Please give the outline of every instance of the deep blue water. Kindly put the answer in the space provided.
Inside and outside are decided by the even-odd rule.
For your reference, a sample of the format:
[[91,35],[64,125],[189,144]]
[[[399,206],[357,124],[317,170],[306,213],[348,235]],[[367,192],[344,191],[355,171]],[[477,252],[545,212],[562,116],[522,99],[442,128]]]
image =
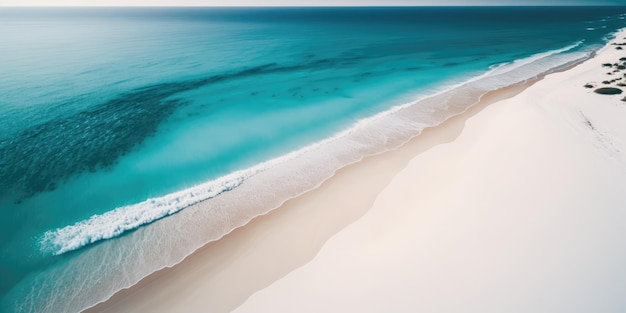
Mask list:
[[[530,79],[540,74],[586,58],[624,25],[625,8],[470,8],[128,8],[0,9],[0,239],[0,311],[73,312],[102,300],[158,268],[175,263],[199,246],[328,178],[334,170],[366,155],[392,148],[472,104],[485,91]],[[188,206],[206,200],[201,208]]]

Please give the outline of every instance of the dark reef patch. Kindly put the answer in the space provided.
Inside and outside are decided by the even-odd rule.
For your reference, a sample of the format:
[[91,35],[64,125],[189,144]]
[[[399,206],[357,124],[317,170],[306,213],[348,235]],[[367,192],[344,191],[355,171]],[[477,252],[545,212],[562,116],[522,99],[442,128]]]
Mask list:
[[183,102],[165,99],[184,87],[174,84],[163,84],[126,94],[74,115],[50,121],[25,130],[16,137],[0,140],[0,180],[1,198],[10,191],[19,200],[29,197],[39,192],[53,190],[62,181],[73,175],[85,172],[92,172],[114,165],[118,158],[126,154],[134,147],[156,132],[159,125]]
[[302,70],[313,70],[344,65],[348,62],[353,62],[355,57],[344,60],[343,58],[313,60],[307,63],[285,66],[274,63],[267,64],[251,68],[193,80],[157,84],[136,89],[72,115],[60,118],[31,127],[14,136],[0,139],[0,199],[9,197],[18,202],[41,192],[54,190],[58,185],[73,176],[86,172],[93,172],[111,167],[123,156],[156,133],[160,125],[178,108],[186,104],[184,101],[172,99],[174,95],[215,83],[259,75]]

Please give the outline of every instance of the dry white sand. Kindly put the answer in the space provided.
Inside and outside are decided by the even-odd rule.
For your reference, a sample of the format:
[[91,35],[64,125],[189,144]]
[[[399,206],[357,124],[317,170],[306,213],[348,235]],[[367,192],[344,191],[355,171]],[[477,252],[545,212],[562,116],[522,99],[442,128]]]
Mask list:
[[377,198],[371,210],[361,219],[328,241],[314,260],[269,287],[254,295],[235,312],[625,312],[626,305],[626,103],[619,100],[624,96],[602,96],[582,87],[586,83],[623,75],[605,75],[609,70],[600,66],[605,62],[613,63],[626,54],[609,47],[594,59],[566,72],[553,74],[513,98],[490,106],[468,121],[461,135],[452,143],[441,145],[415,157],[391,182]]
[[526,89],[516,87],[492,94],[482,104],[434,129],[428,131],[400,149],[376,156],[342,169],[319,188],[288,202],[282,207],[198,251],[177,266],[159,272],[89,311],[129,312],[333,312],[626,312],[626,119],[626,105],[621,96],[597,95],[582,85],[623,76],[619,73],[609,76],[601,63],[614,63],[626,54],[609,45],[597,57],[565,72],[552,74]]

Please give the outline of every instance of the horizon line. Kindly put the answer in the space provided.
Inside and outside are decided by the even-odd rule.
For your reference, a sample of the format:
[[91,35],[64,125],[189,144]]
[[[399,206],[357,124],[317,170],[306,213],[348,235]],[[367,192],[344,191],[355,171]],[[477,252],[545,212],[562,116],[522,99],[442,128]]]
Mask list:
[[626,4],[588,4],[556,5],[552,4],[548,5],[539,4],[527,5],[508,4],[500,5],[256,5],[252,6],[248,5],[229,5],[225,6],[219,5],[137,5],[116,5],[112,6],[102,5],[4,5],[0,4],[0,8],[16,7],[28,8],[32,8],[36,7],[41,8],[79,8],[83,7],[104,8],[129,8],[133,7],[138,8],[148,8],[167,7],[174,8],[178,7],[215,8],[290,8],[374,8],[403,7],[491,7],[626,7]]

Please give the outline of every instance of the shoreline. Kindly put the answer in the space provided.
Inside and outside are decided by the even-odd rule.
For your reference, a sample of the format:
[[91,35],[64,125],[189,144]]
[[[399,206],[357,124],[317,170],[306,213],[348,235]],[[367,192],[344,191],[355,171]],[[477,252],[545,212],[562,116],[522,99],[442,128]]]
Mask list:
[[[367,167],[380,169],[374,175],[379,178],[384,171],[385,182],[389,183],[412,159],[437,146],[455,141],[462,132],[466,122],[490,105],[504,100],[513,98],[550,75],[567,72],[579,66],[590,62],[611,47],[612,40],[586,59],[540,75],[523,83],[512,85],[488,92],[480,97],[480,101],[463,112],[453,116],[433,127],[426,127],[421,134],[415,136],[398,148],[369,156],[340,168],[330,177],[314,188],[285,201],[278,207],[256,217],[239,227],[232,230],[217,240],[208,243],[199,248],[175,265],[161,269],[145,277],[133,286],[120,290],[108,299],[84,310],[81,312],[101,312],[114,311],[127,306],[134,307],[142,303],[141,299],[156,299],[152,294],[165,293],[164,281],[169,281],[174,285],[189,284],[201,289],[213,288],[211,293],[215,298],[210,301],[216,312],[228,312],[236,308],[253,294],[279,280],[290,272],[312,260],[325,242],[365,215],[378,196],[387,186],[378,179],[377,187],[362,187],[375,189],[366,192],[374,196],[366,203],[361,203],[358,209],[350,209],[352,217],[328,218],[342,225],[334,229],[323,231],[322,238],[315,239],[316,247],[310,247],[310,251],[300,252],[299,259],[307,259],[298,265],[283,266],[283,269],[274,269],[278,277],[265,278],[249,284],[255,287],[242,288],[233,282],[237,281],[246,284],[249,277],[241,277],[234,273],[228,273],[236,278],[217,283],[218,276],[227,274],[216,272],[209,267],[226,268],[231,266],[229,262],[241,259],[232,255],[247,250],[260,252],[275,251],[280,255],[276,247],[260,249],[255,247],[250,243],[256,236],[266,237],[273,233],[270,228],[283,227],[297,219],[292,217],[289,221],[284,217],[293,214],[285,211],[304,211],[306,207],[310,209],[317,200],[317,207],[328,205],[329,197],[323,193],[330,193],[337,181],[345,180],[343,176],[357,176],[356,172],[365,172]],[[201,268],[205,275],[202,282],[189,273],[195,268]],[[188,300],[192,295],[179,294],[175,297],[181,301]],[[377,163],[384,163],[376,159],[387,160],[394,164],[393,168]],[[210,254],[229,255],[232,257],[225,260]],[[191,283],[179,280],[181,276],[195,282]],[[218,291],[220,286],[232,286],[224,291]],[[320,232],[320,229],[310,229],[308,233]],[[398,161],[394,155],[403,155],[402,160]],[[168,310],[155,306],[151,309]],[[292,238],[298,236],[291,234],[285,238]],[[619,30],[615,34],[623,34],[623,30]],[[331,201],[342,201],[331,197]],[[328,227],[320,223],[319,228]],[[285,219],[282,224],[276,220]],[[364,175],[360,180],[368,180]],[[351,182],[343,181],[344,186]],[[324,214],[333,215],[332,211]],[[295,227],[287,225],[286,229]],[[169,304],[173,301],[163,300]],[[280,260],[272,261],[281,264]],[[260,255],[253,258],[258,260]],[[275,226],[262,226],[267,224]]]
[[[622,312],[626,307],[621,291],[626,287],[626,274],[623,270],[626,255],[621,248],[626,244],[626,233],[621,222],[626,218],[626,198],[622,192],[626,182],[626,112],[623,95],[604,95],[594,91],[602,86],[626,88],[616,81],[625,74],[618,68],[626,54],[608,45],[596,57],[569,70],[550,75],[514,96],[487,107],[466,122],[464,129],[455,140],[437,146],[411,159],[407,167],[398,173],[377,197],[369,211],[360,219],[329,240],[311,261],[266,288],[255,293],[233,312],[290,312],[301,310],[316,312],[586,312],[594,311]],[[624,44],[626,32],[622,30],[615,41]],[[613,64],[613,70],[607,71],[608,63]]]
[[[397,148],[365,157],[360,160],[342,167],[335,171],[334,175],[324,181],[320,185],[297,196],[286,200],[278,207],[264,214],[254,218],[244,225],[234,229],[219,239],[208,243],[196,250],[179,263],[156,271],[140,280],[136,285],[118,291],[110,298],[81,311],[87,313],[117,311],[117,306],[124,305],[129,301],[129,297],[136,297],[138,293],[149,293],[147,289],[160,288],[162,281],[175,276],[189,276],[184,269],[176,270],[180,267],[203,267],[202,263],[213,264],[217,262],[211,254],[230,254],[241,245],[251,249],[250,245],[245,243],[246,239],[255,237],[254,232],[270,232],[275,226],[264,226],[268,224],[280,224],[271,220],[281,218],[276,216],[285,216],[291,214],[287,211],[304,210],[303,206],[310,206],[309,202],[325,198],[323,194],[332,187],[327,185],[335,185],[334,181],[355,172],[363,171],[368,167],[380,168],[386,166],[381,164],[392,158],[401,158],[402,161],[394,160],[394,166],[385,170],[388,175],[386,181],[390,181],[403,168],[402,164],[407,165],[412,158],[438,145],[454,141],[455,137],[461,134],[466,121],[474,116],[488,106],[517,95],[543,79],[548,75],[569,70],[593,58],[593,55],[587,59],[541,75],[525,82],[512,85],[490,91],[483,95],[477,103],[468,107],[464,112],[451,116],[439,125],[424,128],[422,132]],[[357,210],[356,216],[351,217],[348,221],[343,220],[343,226],[327,235],[321,244],[366,213],[373,200],[366,204],[362,204],[360,208],[352,208],[351,211]],[[212,312],[228,312],[238,306],[217,306]],[[377,185],[372,194],[379,194],[385,186],[379,179]],[[228,266],[226,259],[216,267]],[[248,298],[241,295],[239,305]],[[268,227],[264,230],[255,230],[260,227]],[[227,252],[214,251],[219,249]],[[314,249],[320,250],[321,246]],[[261,249],[267,251],[273,249]],[[286,221],[282,223],[292,223]]]
[[[190,187],[136,203],[116,208],[70,225],[45,232],[40,241],[43,250],[59,255],[76,250],[106,240],[118,238],[129,232],[133,231],[196,206],[201,206],[211,201],[222,194],[237,189],[245,182],[249,184],[267,171],[274,171],[276,166],[287,165],[291,170],[302,171],[302,158],[311,153],[324,155],[333,144],[338,149],[329,149],[335,153],[330,160],[333,166],[318,169],[316,175],[310,175],[315,182],[300,182],[295,193],[291,190],[278,205],[271,201],[273,210],[286,201],[314,189],[331,177],[336,170],[359,161],[364,157],[375,155],[396,149],[420,134],[424,128],[437,127],[453,116],[461,114],[471,106],[476,105],[485,94],[562,70],[591,58],[595,52],[583,57],[578,52],[578,58],[573,58],[546,69],[546,72],[518,73],[527,79],[517,78],[510,84],[493,81],[496,77],[510,78],[505,75],[535,62],[543,61],[579,46],[582,41],[568,46],[539,53],[508,63],[503,63],[483,73],[466,78],[462,82],[445,84],[441,89],[412,101],[397,105],[367,117],[360,118],[346,128],[325,138],[279,156]],[[355,145],[361,147],[344,149],[336,141],[345,141],[344,145]],[[405,119],[421,119],[426,120],[415,123],[406,123]],[[487,89],[478,82],[489,81],[492,85]],[[401,130],[385,130],[389,128],[398,128],[397,123],[401,124]],[[378,133],[370,138],[366,138],[369,132]],[[469,100],[462,97],[464,93],[468,94]],[[102,229],[92,225],[106,225]],[[320,155],[315,155],[313,159],[320,159]],[[258,207],[256,211],[268,211]],[[446,103],[445,109],[441,103]]]
[[[291,170],[283,170],[278,173],[261,173],[238,188],[238,196],[230,192],[209,201],[203,201],[171,216],[167,220],[157,221],[158,225],[144,228],[132,233],[127,237],[120,237],[125,243],[132,242],[131,246],[143,251],[143,246],[167,233],[176,233],[185,238],[185,242],[181,246],[174,240],[163,239],[159,249],[150,249],[148,259],[159,257],[161,249],[168,251],[167,258],[150,264],[154,266],[143,268],[168,268],[179,264],[192,253],[186,252],[185,247],[191,247],[194,251],[215,241],[221,241],[224,235],[235,229],[245,226],[253,219],[284,205],[285,201],[289,201],[318,188],[325,181],[333,178],[336,172],[335,164],[343,164],[339,168],[362,161],[362,155],[377,155],[395,150],[409,139],[422,136],[413,134],[415,129],[422,129],[423,125],[411,121],[421,116],[414,103],[423,104],[426,109],[435,108],[443,101],[452,106],[449,112],[462,112],[467,110],[469,101],[479,101],[494,89],[485,93],[484,86],[503,86],[509,81],[522,79],[519,75],[526,77],[526,81],[536,80],[547,73],[536,74],[542,67],[536,69],[537,65],[549,66],[548,73],[565,69],[581,62],[583,52],[577,52],[555,59],[550,58],[569,48],[566,47],[530,56],[519,63],[511,63],[511,68],[496,68],[498,74],[492,75],[482,74],[417,101],[379,113],[382,117],[368,120],[368,131],[361,131],[358,122],[346,132],[346,137],[339,140],[330,140],[329,147],[325,147],[324,151],[337,149],[337,155],[327,160],[322,153],[314,153],[306,158],[296,159],[288,166]],[[111,291],[128,289],[128,282],[140,281],[153,274],[138,268],[128,268],[130,275],[119,278],[117,286],[106,286]],[[270,192],[267,186],[289,180],[295,182],[282,190],[281,195],[273,194],[273,198],[259,200],[256,195],[259,191]],[[323,162],[308,179],[294,173],[310,173],[310,165]],[[343,139],[356,149],[341,147]],[[231,212],[239,207],[246,208],[234,216]],[[132,252],[136,258],[146,258],[140,252]],[[433,116],[448,110],[440,108]],[[186,225],[188,229],[179,229],[178,225]],[[591,55],[587,54],[583,59],[588,60]],[[357,132],[351,132],[351,128],[357,128]],[[373,139],[369,138],[369,131],[373,134]],[[411,126],[404,129],[402,125]],[[529,64],[535,67],[526,68]],[[517,74],[510,77],[510,73]],[[450,118],[446,113],[446,120]]]

